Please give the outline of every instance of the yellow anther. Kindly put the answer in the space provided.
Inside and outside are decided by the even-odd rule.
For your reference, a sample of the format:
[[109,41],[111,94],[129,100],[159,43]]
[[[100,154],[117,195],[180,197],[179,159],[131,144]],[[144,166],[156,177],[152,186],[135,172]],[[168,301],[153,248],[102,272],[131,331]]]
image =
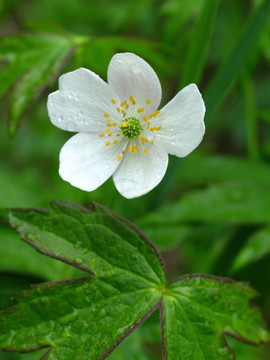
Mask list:
[[135,150],[134,149],[133,154],[136,154],[138,152]]
[[113,126],[109,123],[106,125],[109,127]]
[[140,139],[143,139],[143,135],[141,133],[139,136]]
[[110,132],[112,130],[108,128],[105,129],[106,132]]
[[129,152],[133,152],[134,149],[133,146],[130,145],[129,148]]
[[146,102],[148,106],[151,102],[151,101],[149,98]]
[[160,112],[160,110],[157,110],[153,115],[153,117],[157,116]]
[[117,135],[119,138],[120,134],[120,133],[118,133]]
[[112,136],[113,134],[111,132],[107,135],[109,136]]
[[135,151],[137,149],[137,145],[135,145],[134,147]]
[[125,154],[125,150],[122,150],[122,154]]
[[99,137],[105,137],[105,134],[99,134]]
[[148,119],[147,115],[146,117],[145,115],[143,118],[144,121],[147,121]]
[[130,101],[131,101],[134,106],[136,103],[133,97],[134,96],[130,96]]
[[137,112],[139,113],[144,112],[144,108],[138,108]]
[[123,107],[124,103],[125,102],[121,102],[120,105],[120,107]]
[[126,104],[125,108],[126,107],[127,110],[129,108],[129,104]]
[[154,114],[149,114],[148,118],[151,119],[152,118]]
[[124,110],[122,108],[121,112],[124,114],[126,114]]
[[113,122],[112,125],[112,126],[116,127],[114,126],[117,126],[117,123]]
[[123,103],[123,105],[126,105],[126,99]]
[[113,144],[117,144],[118,142],[119,141],[115,140],[114,139]]
[[121,161],[122,157],[119,155],[117,158],[118,161]]
[[113,104],[116,104],[116,100],[112,99],[111,100]]
[[106,141],[106,146],[110,145],[111,143],[109,140],[107,143]]
[[117,106],[117,111],[120,112],[120,108],[118,107]]
[[110,115],[106,113],[103,115],[106,117],[110,117]]
[[147,154],[148,152],[148,150],[146,149],[144,149],[144,154]]
[[111,122],[111,120],[107,118],[108,119],[106,119],[109,124]]
[[161,126],[159,126],[155,129],[158,130],[162,129],[161,128]]
[[125,121],[122,122],[122,127],[127,127],[128,123]]
[[151,144],[155,144],[154,143],[153,139],[152,141],[150,141]]

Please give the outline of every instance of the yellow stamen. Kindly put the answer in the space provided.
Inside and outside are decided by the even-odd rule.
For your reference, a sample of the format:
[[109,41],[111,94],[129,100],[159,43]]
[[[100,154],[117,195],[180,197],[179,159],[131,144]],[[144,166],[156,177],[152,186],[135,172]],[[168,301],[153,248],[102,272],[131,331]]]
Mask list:
[[110,145],[111,143],[109,140],[106,144],[106,146]]
[[107,135],[109,136],[112,136],[113,134],[111,132]]
[[122,150],[122,154],[125,154],[125,150]]
[[120,108],[118,107],[117,106],[117,111],[120,112]]
[[99,134],[99,137],[105,137],[105,134]]
[[125,121],[123,122],[122,123],[122,127],[125,127],[129,124]]
[[148,117],[146,116],[144,116],[143,119],[145,121],[147,121]]
[[116,101],[113,99],[111,99],[112,103],[115,104],[116,104]]
[[152,141],[150,141],[151,144],[155,144],[154,143],[153,139]]
[[146,102],[148,106],[151,102],[151,101],[149,98]]
[[120,134],[120,133],[118,133],[117,135],[119,138]]
[[106,117],[110,117],[110,115],[106,113],[103,115]]
[[106,119],[109,124],[111,122],[111,120],[107,118],[108,119]]
[[121,112],[124,114],[126,114],[124,110],[122,108]]
[[106,125],[109,127],[113,126],[109,123]]
[[125,108],[126,107],[127,110],[129,108],[129,104],[126,104]]
[[119,141],[115,140],[114,139],[113,144],[117,144],[118,142]]
[[116,127],[114,126],[116,126],[118,125],[114,122],[113,121],[112,126]]
[[143,135],[141,133],[139,136],[140,139],[143,139]]
[[117,158],[118,161],[121,161],[122,157],[119,155]]
[[146,149],[144,149],[144,153],[147,154],[148,152],[148,150]]
[[136,103],[133,97],[134,96],[130,96],[130,100],[132,103],[132,105],[135,105]]
[[106,132],[110,132],[112,130],[108,128],[105,129]]
[[125,102],[121,102],[120,105],[120,107],[123,107],[124,103]]

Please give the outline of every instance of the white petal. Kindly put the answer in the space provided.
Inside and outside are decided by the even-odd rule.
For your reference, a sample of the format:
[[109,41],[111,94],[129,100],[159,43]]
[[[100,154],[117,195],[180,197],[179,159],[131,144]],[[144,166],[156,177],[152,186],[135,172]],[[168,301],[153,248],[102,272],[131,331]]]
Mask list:
[[143,147],[149,151],[146,155],[138,145],[138,150],[136,154],[128,151],[127,150],[120,165],[114,174],[113,177],[114,182],[117,189],[123,196],[129,199],[143,195],[151,190],[161,181],[165,174],[168,163],[168,154],[150,144],[145,144]]
[[76,132],[102,132],[106,122],[104,114],[107,113],[113,117],[118,116],[116,108],[110,100],[118,95],[112,94],[112,90],[107,83],[102,80],[99,76],[87,69],[81,68],[72,72],[66,73],[59,78],[59,90],[49,95],[47,104],[49,116],[53,124],[61,129]]
[[204,120],[205,106],[201,95],[196,85],[194,84],[190,84],[180,91],[165,107],[160,110],[160,114],[151,123],[151,127],[156,120],[156,125],[161,126],[161,131],[153,131],[153,136],[155,145],[160,147],[169,153],[183,158],[196,148],[202,140],[205,130]]
[[[160,104],[161,96],[161,86],[158,78],[155,72],[149,64],[137,55],[130,53],[121,53],[113,56],[108,68],[108,83],[118,95],[121,101],[128,100],[130,96],[133,96],[136,103],[135,108],[131,105],[129,109],[129,113],[134,108],[137,112],[137,108],[145,108],[145,113],[147,114],[155,111]],[[150,98],[151,103],[147,106],[146,101]]]
[[72,185],[86,191],[90,191],[94,190],[104,183],[113,173],[119,165],[118,156],[124,148],[126,143],[125,141],[121,141],[117,144],[106,146],[104,139],[99,137],[95,134],[85,133],[80,133],[75,135],[69,140],[65,144],[61,150],[60,155],[60,164],[59,173],[61,177]]

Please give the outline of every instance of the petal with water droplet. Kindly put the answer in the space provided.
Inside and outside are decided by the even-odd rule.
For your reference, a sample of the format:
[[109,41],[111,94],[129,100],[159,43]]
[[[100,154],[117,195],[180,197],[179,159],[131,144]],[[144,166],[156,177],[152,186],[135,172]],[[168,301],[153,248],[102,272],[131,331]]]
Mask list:
[[155,119],[158,126],[161,126],[161,130],[153,133],[154,140],[155,144],[170,154],[182,157],[186,156],[198,146],[202,139],[205,131],[204,119],[205,107],[202,97],[196,85],[194,84],[190,84],[179,92],[165,107],[160,110],[160,114]]
[[90,191],[94,190],[104,183],[113,173],[119,165],[117,158],[119,154],[124,147],[124,140],[119,142],[120,143],[107,146],[105,144],[105,140],[99,137],[95,134],[84,133],[80,133],[75,135],[69,140],[65,144],[61,150],[60,155],[60,164],[59,173],[61,177],[72,185],[86,191]]
[[106,121],[104,115],[106,113],[110,114],[111,118],[119,119],[119,115],[114,105],[112,104],[111,99],[117,97],[108,84],[102,80],[99,76],[87,69],[81,68],[63,75],[59,79],[59,90],[49,95],[47,105],[50,118],[52,123],[56,126],[64,130],[75,132],[98,132],[103,131]]
[[[128,100],[132,95],[136,103],[136,108],[144,108],[146,114],[154,112],[160,104],[161,96],[161,86],[158,78],[155,72],[149,64],[137,55],[130,53],[121,53],[113,56],[108,67],[108,83],[117,94],[121,101]],[[148,99],[152,100],[148,106],[147,103]],[[131,105],[129,111],[133,110]]]
[[165,174],[168,163],[168,154],[165,152],[148,143],[143,146],[148,151],[146,155],[142,148],[138,146],[138,150],[136,154],[129,152],[126,153],[119,167],[114,174],[113,177],[114,182],[117,189],[125,198],[134,198],[143,195],[151,190],[161,181]]

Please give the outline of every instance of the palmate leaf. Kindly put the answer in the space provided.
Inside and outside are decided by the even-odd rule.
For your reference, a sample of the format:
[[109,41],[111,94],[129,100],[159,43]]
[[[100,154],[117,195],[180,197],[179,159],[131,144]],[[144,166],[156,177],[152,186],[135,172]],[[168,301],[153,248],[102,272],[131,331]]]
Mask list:
[[3,68],[0,73],[0,96],[2,96],[10,87],[16,83],[13,93],[11,102],[10,119],[10,131],[13,135],[18,125],[19,119],[29,103],[37,97],[45,86],[49,84],[58,73],[65,62],[76,46],[74,39],[58,35],[48,34],[28,34],[1,38],[0,41],[0,62]]
[[192,359],[196,360],[215,359],[231,359],[231,353],[222,342],[222,331],[255,344],[269,340],[259,311],[249,306],[250,299],[257,293],[245,284],[201,275],[190,275],[179,279],[168,286],[162,259],[150,241],[132,224],[100,205],[95,204],[92,211],[68,202],[52,202],[52,212],[38,209],[9,209],[0,211],[0,218],[17,231],[24,240],[41,252],[84,270],[89,276],[57,282],[51,282],[35,285],[29,290],[19,293],[16,297],[17,305],[3,312],[0,324],[0,347],[4,350],[24,352],[49,347],[43,359],[77,359],[88,360],[104,359],[132,331],[139,325],[161,304],[162,314],[164,359]]

